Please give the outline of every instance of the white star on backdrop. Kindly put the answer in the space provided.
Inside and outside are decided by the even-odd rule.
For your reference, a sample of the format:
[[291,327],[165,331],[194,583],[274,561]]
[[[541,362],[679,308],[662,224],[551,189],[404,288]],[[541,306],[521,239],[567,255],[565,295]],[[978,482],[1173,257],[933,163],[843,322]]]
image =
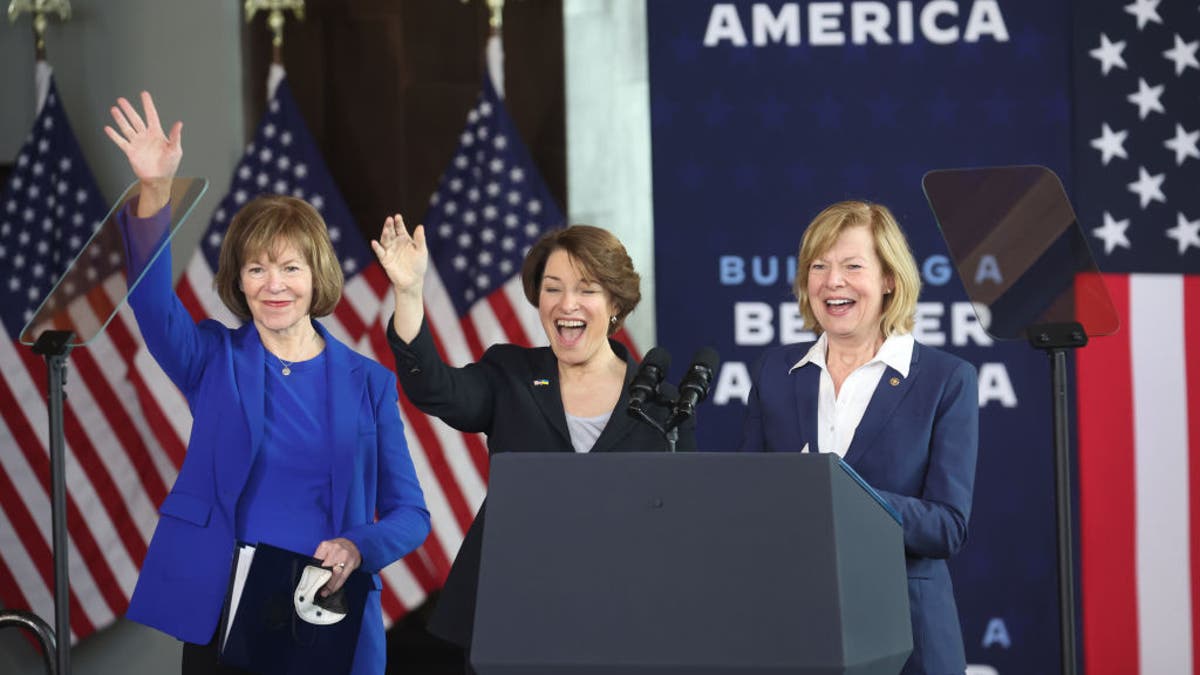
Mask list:
[[1127,100],[1137,105],[1139,109],[1139,118],[1143,120],[1152,112],[1166,113],[1165,109],[1160,100],[1165,90],[1165,85],[1150,86],[1143,78],[1139,78],[1137,92],[1128,96]]
[[1165,180],[1165,174],[1150,175],[1144,167],[1139,166],[1139,180],[1128,184],[1128,189],[1139,196],[1140,205],[1143,210],[1153,201],[1166,203],[1166,197],[1162,190],[1162,185]]
[[1166,236],[1177,241],[1179,254],[1183,255],[1189,247],[1194,246],[1200,250],[1200,219],[1193,221],[1189,221],[1183,213],[1177,213],[1177,224],[1166,231]]
[[1112,68],[1116,67],[1127,70],[1127,66],[1122,54],[1126,45],[1125,41],[1116,42],[1112,42],[1105,33],[1101,33],[1100,38],[1100,46],[1088,52],[1089,54],[1100,62],[1103,75],[1107,75]]
[[1116,220],[1106,210],[1103,214],[1104,226],[1093,229],[1093,234],[1104,242],[1105,254],[1111,254],[1113,250],[1119,246],[1129,249],[1131,245],[1126,233],[1130,223],[1130,219]]
[[1198,145],[1200,141],[1200,130],[1188,132],[1178,122],[1175,126],[1175,136],[1164,142],[1164,146],[1173,151],[1175,155],[1177,165],[1182,165],[1189,156],[1200,160],[1200,149]]
[[1145,25],[1151,22],[1162,24],[1162,20],[1157,11],[1160,0],[1137,0],[1124,7],[1125,11],[1137,18],[1137,26],[1139,31],[1143,29]]
[[1200,49],[1200,41],[1194,41],[1186,44],[1179,35],[1175,33],[1174,40],[1174,47],[1163,52],[1163,56],[1173,62],[1175,66],[1175,75],[1180,76],[1189,67],[1200,69],[1200,61],[1197,60],[1197,50]]
[[1090,141],[1091,146],[1102,152],[1102,164],[1106,166],[1113,157],[1127,158],[1128,156],[1124,148],[1124,143],[1128,135],[1128,131],[1122,130],[1114,132],[1107,123],[1103,123],[1101,136]]

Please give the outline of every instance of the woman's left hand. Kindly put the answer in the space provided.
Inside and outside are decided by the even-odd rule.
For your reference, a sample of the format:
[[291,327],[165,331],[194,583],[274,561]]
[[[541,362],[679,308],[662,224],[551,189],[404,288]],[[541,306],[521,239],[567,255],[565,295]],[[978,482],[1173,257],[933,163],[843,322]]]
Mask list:
[[322,561],[323,566],[331,568],[333,572],[332,576],[320,592],[322,597],[326,596],[339,590],[350,573],[361,565],[362,559],[356,545],[348,539],[339,537],[331,540],[322,541],[312,556]]

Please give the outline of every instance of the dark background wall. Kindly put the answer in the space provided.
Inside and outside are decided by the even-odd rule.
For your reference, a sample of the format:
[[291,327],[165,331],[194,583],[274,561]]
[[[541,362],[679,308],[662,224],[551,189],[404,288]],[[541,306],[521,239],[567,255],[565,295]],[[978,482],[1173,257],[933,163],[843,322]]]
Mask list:
[[[375,236],[385,216],[400,211],[413,225],[424,217],[428,199],[451,158],[468,111],[475,101],[485,71],[484,48],[489,33],[486,3],[439,0],[412,0],[400,3],[381,0],[309,0],[304,21],[289,22],[282,57],[293,91],[324,157],[357,222],[367,236]],[[566,211],[567,198],[562,6],[557,0],[522,0],[508,3],[503,31],[506,71],[520,74],[507,80],[506,105],[554,197]],[[244,32],[244,90],[248,135],[259,120],[265,104],[266,79],[272,51],[265,15],[258,15]]]

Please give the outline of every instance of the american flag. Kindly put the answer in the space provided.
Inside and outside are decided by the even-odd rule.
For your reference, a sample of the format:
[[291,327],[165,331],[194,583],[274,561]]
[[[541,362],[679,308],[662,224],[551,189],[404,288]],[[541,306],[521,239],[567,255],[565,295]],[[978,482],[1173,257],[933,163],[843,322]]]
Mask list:
[[[424,220],[431,261],[425,284],[426,319],[442,357],[450,364],[460,366],[480,358],[490,344],[508,342],[527,346],[546,343],[536,312],[524,299],[519,272],[525,253],[542,232],[562,225],[565,220],[537,171],[489,77],[485,76],[482,90],[467,119],[449,166],[442,176]],[[421,447],[431,479],[421,478],[432,520],[432,533],[425,548],[441,583],[485,494],[489,457],[481,435],[460,433],[437,419],[422,415],[402,393],[401,399],[412,445]]]
[[1123,326],[1115,336],[1095,338],[1077,357],[1083,654],[1088,673],[1115,674],[1200,673],[1200,378],[1200,66],[1200,13],[1196,3],[1137,0],[1127,3],[1091,3],[1077,8],[1075,30],[1076,138],[1076,196],[1080,221],[1087,231]]
[[[19,153],[0,204],[0,378],[0,603],[9,608],[30,609],[54,625],[53,573],[45,363],[18,340],[22,327],[105,215],[106,204],[88,168],[64,112],[49,66],[43,62],[37,64],[38,90],[46,92],[32,130]],[[68,359],[67,398],[64,411],[71,626],[73,639],[81,639],[123,614],[156,519],[156,507],[174,470],[137,408],[132,365],[139,338],[127,309],[86,348],[73,349]],[[81,264],[102,282],[70,304],[69,313],[77,326],[97,325],[124,295],[125,280],[103,261],[82,260]]]

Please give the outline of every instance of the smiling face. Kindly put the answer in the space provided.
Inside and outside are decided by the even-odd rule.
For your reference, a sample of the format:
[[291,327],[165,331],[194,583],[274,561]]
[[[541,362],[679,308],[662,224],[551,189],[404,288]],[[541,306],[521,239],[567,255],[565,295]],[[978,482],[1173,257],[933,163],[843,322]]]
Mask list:
[[564,249],[552,251],[546,260],[538,298],[538,310],[540,319],[552,349],[561,364],[572,366],[587,365],[598,355],[611,351],[607,336],[611,317],[618,314],[609,293],[597,282],[588,278]]
[[809,266],[806,286],[808,302],[818,322],[831,341],[841,341],[858,343],[884,339],[880,321],[883,313],[883,297],[893,286],[892,278],[885,271],[877,253],[873,236],[866,225],[857,225],[844,228],[831,247],[815,257]]
[[286,334],[300,327],[307,327],[313,295],[313,276],[311,267],[295,246],[284,239],[278,242],[270,251],[261,251],[255,255],[247,255],[241,269],[239,279],[252,319],[260,330]]

